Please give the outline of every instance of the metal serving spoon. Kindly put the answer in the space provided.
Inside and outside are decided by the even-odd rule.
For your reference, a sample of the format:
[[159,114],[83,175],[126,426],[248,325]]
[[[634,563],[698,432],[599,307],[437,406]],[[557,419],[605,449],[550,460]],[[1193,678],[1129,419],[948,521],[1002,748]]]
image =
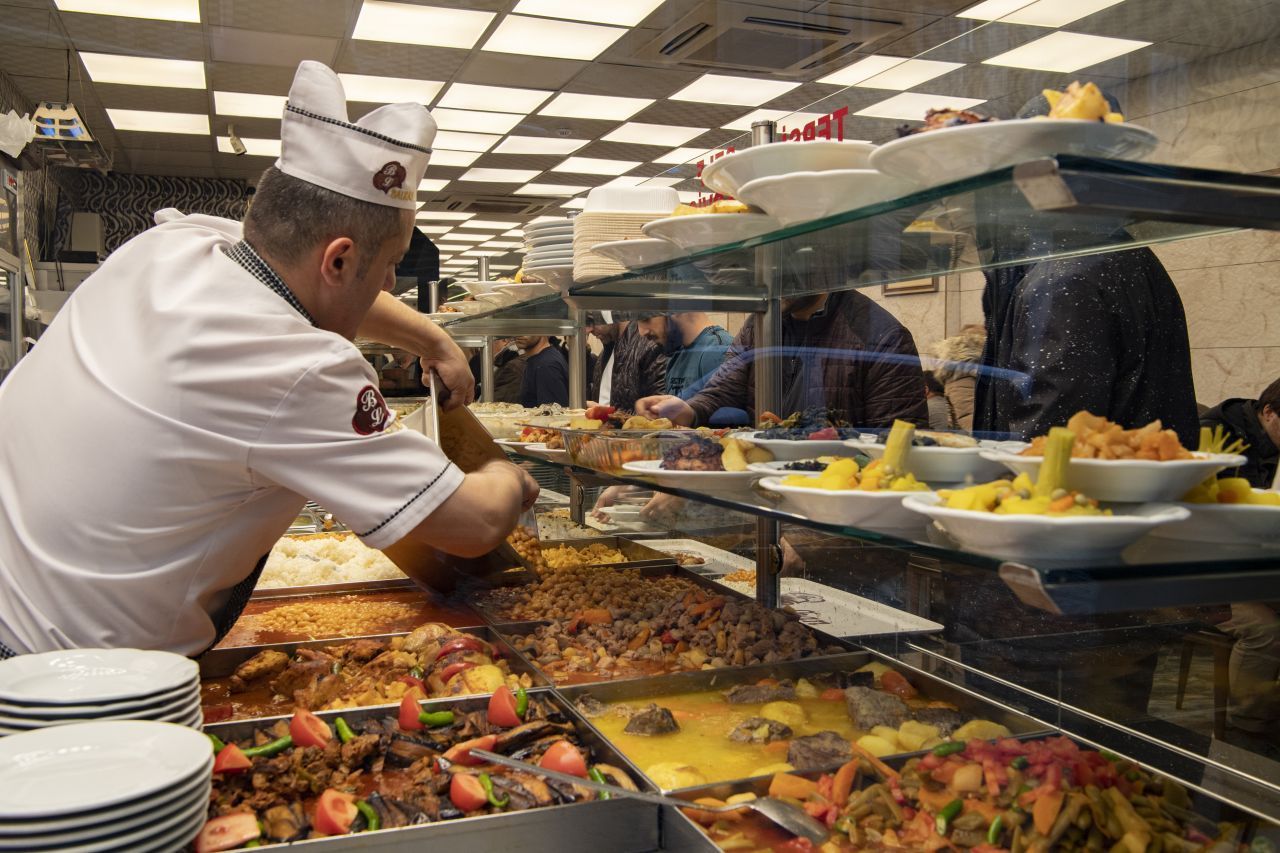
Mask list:
[[722,806],[703,805],[680,799],[646,792],[634,791],[555,771],[480,749],[471,749],[469,754],[485,761],[620,797],[625,797],[678,808],[691,808],[712,813],[727,813],[747,809],[753,810],[794,835],[806,838],[816,846],[831,837],[828,829],[800,808],[777,798],[764,797],[742,803]]

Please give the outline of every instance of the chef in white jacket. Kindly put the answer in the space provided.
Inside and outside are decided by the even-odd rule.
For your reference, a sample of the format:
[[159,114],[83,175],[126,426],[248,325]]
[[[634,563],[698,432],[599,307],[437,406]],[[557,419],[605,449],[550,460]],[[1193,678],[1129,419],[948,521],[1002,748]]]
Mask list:
[[478,556],[497,546],[538,492],[528,474],[504,462],[464,475],[422,434],[396,429],[373,373],[351,341],[358,334],[415,352],[440,376],[452,406],[473,398],[472,379],[463,354],[436,326],[386,293],[409,243],[419,187],[437,126],[421,104],[391,104],[350,123],[339,77],[321,63],[303,62],[297,72],[282,118],[282,156],[264,173],[245,223],[162,210],[155,226],[116,250],[70,299],[35,349],[0,386],[0,656],[78,647],[140,647],[198,654],[215,643],[238,616],[272,546],[310,497],[330,509],[374,549],[408,538],[460,556]]

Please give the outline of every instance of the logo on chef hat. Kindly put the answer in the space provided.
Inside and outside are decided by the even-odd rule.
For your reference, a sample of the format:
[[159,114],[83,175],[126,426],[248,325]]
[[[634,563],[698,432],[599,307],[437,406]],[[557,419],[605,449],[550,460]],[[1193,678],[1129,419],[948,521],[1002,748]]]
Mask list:
[[355,411],[352,421],[352,425],[355,432],[360,435],[369,435],[384,431],[392,420],[390,411],[378,390],[371,385],[367,385],[357,394]]
[[[407,174],[406,168],[399,161],[389,161],[374,174],[372,180],[373,186],[385,194],[389,194],[392,189],[403,187]],[[401,194],[396,194],[397,198]]]

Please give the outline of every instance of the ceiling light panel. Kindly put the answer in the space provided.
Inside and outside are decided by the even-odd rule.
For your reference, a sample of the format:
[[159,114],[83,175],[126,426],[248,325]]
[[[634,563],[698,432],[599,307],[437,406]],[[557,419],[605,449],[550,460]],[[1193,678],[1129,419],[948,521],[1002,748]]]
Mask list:
[[816,81],[834,85],[899,90],[909,89],[942,75],[963,67],[963,63],[884,56],[871,56],[850,65]]
[[227,116],[242,116],[280,119],[283,114],[284,106],[287,99],[283,96],[219,91],[214,90],[215,114]]
[[569,157],[550,171],[614,176],[623,174],[641,165],[643,161],[627,161],[597,158],[581,157]]
[[632,176],[620,176],[607,182],[602,186],[631,187],[642,186],[648,188],[673,186],[681,182],[685,179],[675,178]]
[[420,181],[417,192],[435,192],[440,190],[449,184],[449,180],[445,179],[435,179],[425,178]]
[[199,4],[198,0],[55,0],[55,5],[61,12],[73,12],[196,23],[200,23]]
[[503,229],[508,229],[519,226],[520,223],[512,221],[478,220],[474,219],[460,225],[460,227],[469,228],[480,228],[500,230]]
[[466,181],[507,183],[525,183],[538,176],[542,170],[499,169],[495,168],[474,168],[463,174],[459,180]]
[[920,93],[901,93],[857,111],[856,115],[891,119],[923,121],[927,111],[931,109],[970,109],[983,103],[983,99],[977,99]]
[[502,236],[507,237],[519,237],[523,236],[523,231],[521,228],[518,228],[503,232]]
[[472,248],[469,244],[465,244],[437,243],[436,246],[442,252],[464,252]]
[[577,60],[593,60],[629,30],[625,29],[511,14],[506,16],[481,49],[485,51]]
[[381,0],[364,0],[352,37],[356,39],[469,49],[473,47],[483,34],[494,17],[495,13],[388,2]]
[[1004,23],[1049,27],[1060,27],[1115,5],[1124,0],[1036,0],[1032,2],[1025,0],[987,0],[957,14],[958,17],[990,21],[998,20]]
[[439,106],[456,109],[484,110],[484,111],[529,113],[541,106],[554,92],[547,90],[528,89],[459,83],[453,83],[446,91],[439,101]]
[[430,165],[435,166],[458,167],[467,167],[473,164],[480,155],[480,152],[448,150],[436,147],[433,143],[433,151],[430,157]]
[[437,146],[451,150],[482,152],[489,150],[502,137],[499,135],[483,134],[441,130],[437,132],[433,144],[433,148]]
[[407,78],[342,73],[338,75],[342,83],[348,101],[375,103],[395,103],[408,102],[425,104],[430,103],[444,86],[444,81],[423,80]]
[[117,131],[134,131],[208,135],[210,132],[208,116],[203,114],[196,114],[107,108],[107,112],[113,126]]
[[498,248],[509,249],[520,248],[524,245],[523,241],[511,241],[493,240],[481,244],[481,248]]
[[859,60],[826,76],[816,79],[818,83],[841,86],[852,86],[888,70],[902,62],[906,58],[899,57],[872,55]]
[[811,112],[800,112],[783,110],[757,109],[727,124],[720,126],[724,129],[750,131],[752,123],[763,120],[769,120],[784,125],[788,128],[802,127],[807,123],[814,120],[826,114]]
[[495,235],[491,233],[482,233],[468,232],[457,229],[449,236],[449,240],[454,242],[477,243],[493,238]]
[[591,188],[587,186],[571,185],[540,183],[531,183],[513,192],[518,195],[553,196],[572,196]]
[[79,55],[94,82],[144,86],[158,86],[189,89],[206,89],[206,81],[203,62],[110,54],[80,52]]
[[441,130],[465,131],[498,134],[505,134],[514,128],[526,116],[517,114],[451,109],[437,107],[430,112]]
[[512,11],[517,13],[603,24],[634,26],[640,23],[665,0],[606,0],[592,3],[581,0],[520,0]]
[[510,253],[508,251],[498,250],[491,250],[473,249],[463,253],[465,257],[499,257]]
[[685,88],[670,96],[671,100],[691,101],[716,104],[737,105],[755,107],[789,92],[802,84],[748,77],[713,74],[706,74]]
[[491,151],[495,154],[539,155],[566,155],[571,154],[587,144],[592,140],[554,138],[546,137],[509,136]]
[[662,156],[652,161],[660,164],[678,164],[693,163],[700,159],[709,153],[709,150],[695,147],[680,147],[668,152]]
[[652,124],[636,122],[628,122],[601,138],[605,141],[666,146],[678,146],[706,132],[706,128]]
[[560,93],[538,112],[543,115],[604,120],[625,120],[654,103],[653,99],[636,98],[568,93]]
[[437,211],[419,210],[416,215],[416,219],[420,221],[456,221],[467,220],[474,217],[473,213],[446,211]]
[[1107,37],[1058,31],[987,60],[983,64],[1058,72],[1074,72],[1118,57],[1150,45],[1152,42]]
[[[240,142],[244,145],[246,154],[252,156],[260,156],[279,157],[281,152],[281,142],[277,139],[247,138],[241,137]],[[217,139],[217,148],[219,152],[229,154],[236,154],[229,137],[220,135]]]

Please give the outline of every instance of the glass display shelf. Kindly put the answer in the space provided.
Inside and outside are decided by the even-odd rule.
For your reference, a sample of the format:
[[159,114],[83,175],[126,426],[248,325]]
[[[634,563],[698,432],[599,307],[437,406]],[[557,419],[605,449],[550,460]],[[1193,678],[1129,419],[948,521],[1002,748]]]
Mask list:
[[477,314],[459,314],[456,319],[440,321],[440,326],[457,341],[460,337],[473,336],[570,335],[578,331],[571,317],[571,310],[559,294],[548,294],[532,299]]
[[[754,485],[719,491],[669,487],[644,476],[622,476],[579,465],[564,464],[573,475],[591,478],[592,482],[636,486],[727,509],[794,524],[935,559],[940,562],[973,567],[996,573],[1024,604],[1059,615],[1082,615],[1163,607],[1280,599],[1280,549],[1182,541],[1148,536],[1123,551],[1118,557],[1100,560],[1039,560],[1032,564],[964,550],[922,516],[918,526],[878,529],[815,521],[789,508],[783,497]],[[506,451],[522,459],[546,463],[546,458],[509,447]]]
[[627,309],[666,304],[674,310],[756,310],[767,292],[783,297],[837,291],[1154,245],[1241,228],[1280,228],[1280,178],[1133,162],[1062,156],[1035,160],[730,243],[689,252],[680,258],[591,283],[576,283],[565,297],[574,307]]

